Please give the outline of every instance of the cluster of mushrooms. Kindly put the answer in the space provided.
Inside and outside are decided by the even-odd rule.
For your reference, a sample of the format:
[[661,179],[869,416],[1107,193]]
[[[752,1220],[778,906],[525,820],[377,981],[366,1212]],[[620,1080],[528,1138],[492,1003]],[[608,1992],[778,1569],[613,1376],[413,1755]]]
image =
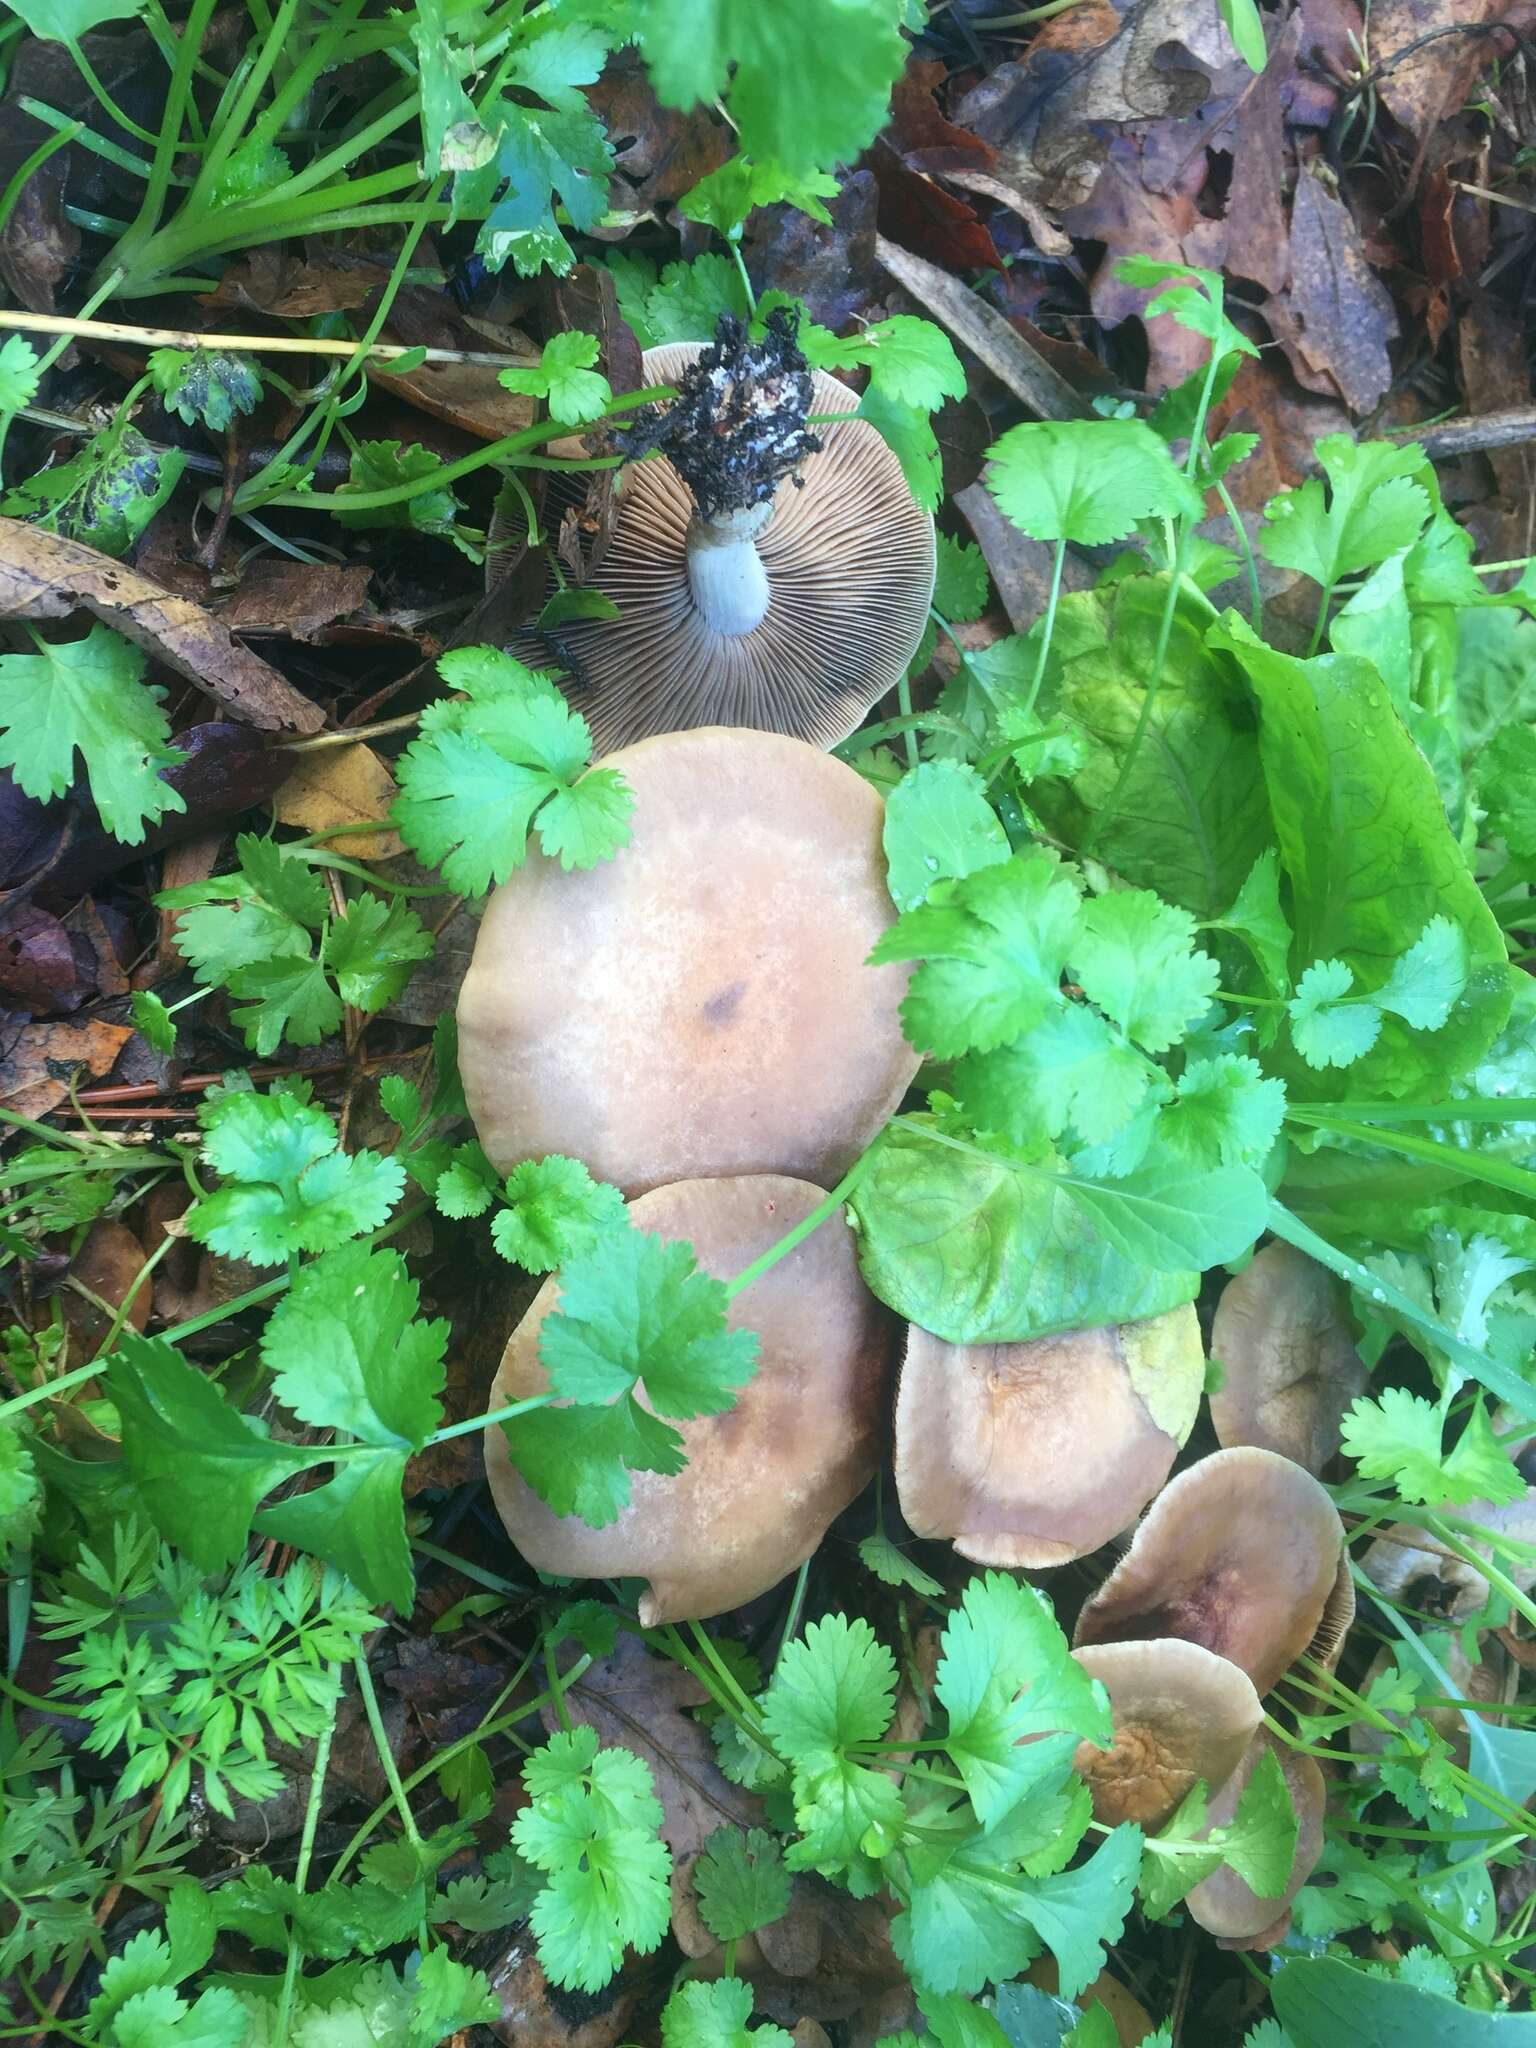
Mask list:
[[[804,416],[850,410],[851,394],[784,353],[753,361],[736,342],[650,352],[648,380],[683,385],[671,432],[652,432],[653,459],[627,466],[599,585],[619,601],[619,621],[586,625],[573,699],[634,794],[631,844],[611,863],[573,874],[537,853],[492,896],[459,1004],[460,1067],[479,1138],[499,1172],[551,1151],[574,1155],[625,1193],[636,1228],[690,1243],[703,1270],[731,1280],[811,1213],[896,1108],[919,1068],[898,1016],[908,970],[864,964],[891,919],[877,790],[829,753],[905,669],[923,629],[933,572],[933,536],[882,439],[857,419],[808,435]],[[1190,1895],[1195,1918],[1234,1947],[1272,1943],[1320,1852],[1324,1786],[1318,1767],[1266,1733],[1261,1702],[1302,1653],[1336,1663],[1355,1604],[1339,1515],[1315,1475],[1338,1449],[1338,1419],[1365,1382],[1330,1278],[1287,1246],[1272,1245],[1226,1288],[1212,1341],[1228,1375],[1209,1406],[1220,1449],[1168,1480],[1198,1413],[1206,1369],[1196,1311],[1021,1343],[965,1348],[907,1329],[894,1404],[895,1482],[906,1523],[980,1564],[1035,1571],[1071,1564],[1136,1528],[1128,1550],[1078,1616],[1073,1651],[1113,1702],[1114,1747],[1078,1755],[1100,1820],[1161,1826],[1198,1779],[1211,1788],[1210,1823],[1227,1818],[1267,1746],[1279,1756],[1302,1826],[1284,1895],[1260,1899],[1227,1867]],[[499,1429],[485,1444],[490,1488],[518,1550],[546,1574],[643,1580],[642,1623],[704,1618],[737,1608],[794,1572],[872,1478],[884,1453],[894,1331],[860,1277],[850,1225],[835,1214],[730,1304],[729,1321],[759,1334],[760,1367],[729,1412],[682,1424],[689,1463],[678,1477],[634,1473],[630,1506],[603,1530],[553,1514],[515,1471]],[[538,1332],[559,1299],[558,1274],[545,1283],[508,1342],[489,1400],[496,1406],[546,1391]]]

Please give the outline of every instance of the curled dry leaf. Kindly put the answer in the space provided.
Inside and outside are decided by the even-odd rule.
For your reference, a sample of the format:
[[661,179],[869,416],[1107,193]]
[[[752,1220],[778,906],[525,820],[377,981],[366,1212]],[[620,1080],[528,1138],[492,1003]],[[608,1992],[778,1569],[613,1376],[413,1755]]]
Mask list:
[[1370,412],[1389,388],[1393,372],[1387,344],[1400,332],[1392,297],[1369,263],[1359,229],[1344,202],[1326,189],[1318,177],[1307,172],[1298,178],[1292,207],[1290,276],[1287,292],[1266,302],[1265,315],[1301,383],[1310,389],[1339,396],[1357,416]]
[[1354,1346],[1339,1285],[1326,1269],[1289,1245],[1277,1241],[1265,1247],[1223,1291],[1212,1326],[1212,1355],[1226,1373],[1223,1384],[1209,1396],[1212,1422],[1222,1447],[1254,1446],[1278,1453],[1318,1475],[1339,1450],[1341,1417],[1364,1390],[1370,1377]]
[[[293,769],[271,800],[277,822],[300,827],[310,834],[331,833],[334,828],[387,819],[398,790],[392,773],[375,751],[361,741],[347,746],[329,746],[293,754]],[[404,848],[398,832],[386,824],[382,829],[368,833],[348,831],[335,841],[334,850],[366,862],[398,855]]]
[[92,1019],[38,1023],[21,1013],[0,1011],[0,1105],[34,1120],[46,1115],[69,1097],[71,1079],[102,1078],[109,1073],[124,1045],[134,1036],[132,1029]]
[[267,730],[319,731],[325,713],[266,662],[232,638],[228,628],[205,611],[123,564],[82,544],[12,519],[0,519],[0,617],[33,620],[60,619],[83,607],[252,725]]
[[[1414,1524],[1390,1524],[1367,1547],[1359,1562],[1367,1578],[1389,1599],[1435,1620],[1458,1621],[1481,1610],[1490,1598],[1490,1583],[1472,1564],[1438,1547]],[[1477,1502],[1458,1506],[1454,1512],[1461,1519],[1524,1544],[1536,1545],[1536,1487],[1528,1487],[1523,1499],[1505,1505]],[[1536,1563],[1514,1554],[1501,1557],[1501,1568],[1524,1594],[1536,1589]],[[1491,1557],[1491,1547],[1469,1539],[1473,1546]]]

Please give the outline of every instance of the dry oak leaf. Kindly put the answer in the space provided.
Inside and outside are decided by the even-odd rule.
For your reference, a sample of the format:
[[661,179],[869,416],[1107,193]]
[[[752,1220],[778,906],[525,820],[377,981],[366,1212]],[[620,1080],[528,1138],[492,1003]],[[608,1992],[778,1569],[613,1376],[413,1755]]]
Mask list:
[[135,1035],[130,1028],[91,1019],[38,1023],[16,1012],[0,1012],[0,1104],[34,1120],[48,1114],[68,1097],[71,1080],[79,1078],[82,1071],[98,1079],[109,1073],[124,1044]]
[[0,618],[61,619],[82,607],[234,712],[246,723],[266,730],[319,731],[325,713],[265,661],[233,639],[227,627],[187,599],[176,596],[132,568],[82,544],[14,520],[0,518]]
[[1290,280],[1287,292],[1266,302],[1264,315],[1289,358],[1299,382],[1311,390],[1338,395],[1355,415],[1369,414],[1389,389],[1393,373],[1387,344],[1400,332],[1392,296],[1368,262],[1360,232],[1348,208],[1313,174],[1299,176],[1292,207]]

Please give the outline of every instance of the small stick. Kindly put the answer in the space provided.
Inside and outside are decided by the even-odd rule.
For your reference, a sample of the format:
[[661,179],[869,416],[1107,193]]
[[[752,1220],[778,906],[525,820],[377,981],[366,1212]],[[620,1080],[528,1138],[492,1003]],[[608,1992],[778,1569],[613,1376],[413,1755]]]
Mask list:
[[[212,334],[0,309],[0,328],[114,341],[148,349],[166,346],[187,350],[206,349],[243,351],[249,353],[323,355],[350,357],[358,354],[385,362],[416,351],[403,344],[378,342],[364,346],[350,341],[288,336],[269,337]],[[421,351],[424,361],[503,368],[529,360],[506,353],[465,351],[428,347]]]
[[1427,426],[1395,429],[1386,438],[1393,441],[1418,443],[1429,458],[1436,460],[1536,441],[1536,407],[1527,407],[1459,418]]

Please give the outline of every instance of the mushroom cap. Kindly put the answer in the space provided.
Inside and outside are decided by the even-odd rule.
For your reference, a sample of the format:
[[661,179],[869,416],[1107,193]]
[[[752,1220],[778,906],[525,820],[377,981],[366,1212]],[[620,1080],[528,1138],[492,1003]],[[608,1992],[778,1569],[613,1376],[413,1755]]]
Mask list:
[[1335,1591],[1345,1529],[1323,1485],[1294,1463],[1268,1451],[1247,1448],[1217,1452],[1191,1466],[1168,1485],[1149,1508],[1124,1559],[1081,1610],[1074,1642],[1091,1644],[1175,1637],[1200,1644],[1245,1670],[1262,1695],[1312,1642]]
[[[695,608],[688,580],[685,542],[695,500],[670,463],[660,456],[627,465],[620,474],[616,522],[589,585],[617,603],[619,619],[570,622],[559,629],[562,645],[574,658],[571,700],[588,720],[599,757],[653,734],[724,723],[781,732],[830,748],[853,732],[870,706],[903,676],[923,635],[934,584],[935,546],[932,517],[915,503],[896,455],[873,425],[852,419],[816,429],[825,443],[776,492],[772,520],[756,541],[770,590],[767,613],[749,633],[725,636],[707,625]],[[643,356],[646,385],[672,384],[703,350],[701,343],[653,348]],[[814,371],[812,413],[853,413],[860,401],[844,384]],[[550,650],[530,644],[531,659],[547,664]]]
[[1107,1752],[1084,1742],[1073,1760],[1091,1790],[1096,1818],[1111,1825],[1130,1820],[1152,1829],[1161,1825],[1200,1779],[1209,1786],[1222,1785],[1235,1770],[1262,1720],[1262,1707],[1252,1682],[1235,1666],[1197,1644],[1173,1638],[1104,1644],[1073,1650],[1076,1661],[1108,1690],[1114,1721],[1114,1742]]
[[951,1538],[958,1553],[983,1564],[1032,1570],[1058,1566],[1093,1551],[1128,1527],[1162,1485],[1197,1411],[1203,1381],[1203,1357],[1196,1311],[1188,1306],[1142,1321],[1002,1345],[957,1346],[914,1326],[908,1332],[895,1412],[895,1476],[902,1512],[915,1534]]
[[1282,1938],[1292,1900],[1315,1868],[1323,1849],[1326,1783],[1316,1759],[1292,1750],[1260,1728],[1232,1775],[1213,1792],[1207,1806],[1207,1831],[1230,1822],[1260,1760],[1267,1752],[1276,1755],[1298,1820],[1297,1844],[1286,1886],[1278,1896],[1257,1895],[1235,1869],[1225,1863],[1190,1891],[1185,1902],[1194,1919],[1210,1933],[1233,1942],[1268,1946],[1259,1937]]
[[[869,1483],[878,1461],[889,1352],[890,1322],[859,1278],[852,1233],[836,1214],[727,1306],[728,1325],[757,1331],[761,1345],[758,1369],[728,1412],[679,1423],[689,1463],[675,1478],[642,1470],[631,1474],[632,1500],[616,1521],[601,1529],[552,1513],[513,1467],[501,1428],[486,1433],[487,1471],[493,1498],[515,1545],[538,1571],[576,1577],[643,1577],[651,1582],[638,1608],[643,1625],[722,1614],[768,1590],[812,1554],[833,1518]],[[700,1267],[721,1280],[735,1277],[824,1200],[822,1189],[788,1177],[766,1175],[724,1180],[692,1180],[655,1190],[629,1205],[634,1227],[691,1244]],[[488,1399],[492,1407],[546,1392],[548,1380],[538,1354],[539,1329],[560,1298],[557,1275],[545,1283],[508,1342]]]
[[1273,1451],[1318,1474],[1339,1449],[1341,1417],[1368,1384],[1368,1373],[1355,1348],[1337,1282],[1327,1269],[1286,1243],[1277,1240],[1264,1248],[1223,1290],[1213,1321],[1211,1349],[1227,1373],[1224,1384],[1210,1395],[1210,1413],[1218,1441],[1226,1448],[1252,1446]]
[[885,883],[881,796],[848,766],[798,740],[746,730],[704,729],[645,740],[612,760],[635,794],[631,842],[609,863],[574,873],[536,852],[491,896],[459,1000],[459,1064],[478,1137],[499,1172],[544,1153],[571,1153],[629,1194],[684,1178],[777,1171],[832,1185],[881,1127],[916,1074],[920,1059],[903,1038],[899,1010],[909,970],[863,964],[895,914]]

